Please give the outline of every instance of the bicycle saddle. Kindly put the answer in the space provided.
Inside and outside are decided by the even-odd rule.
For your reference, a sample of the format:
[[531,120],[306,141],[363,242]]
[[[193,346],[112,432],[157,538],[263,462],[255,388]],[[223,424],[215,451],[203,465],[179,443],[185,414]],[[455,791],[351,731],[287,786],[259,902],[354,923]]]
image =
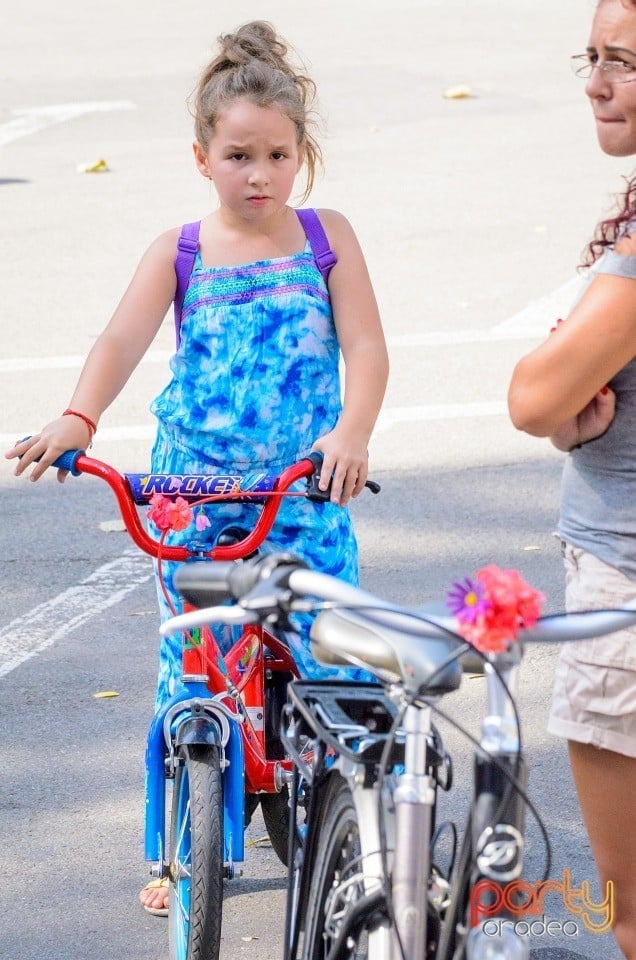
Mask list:
[[[431,635],[426,636],[426,624],[415,621],[410,625],[399,628],[378,622],[378,610],[363,612],[341,609],[322,611],[315,620],[310,632],[312,655],[324,666],[339,666],[355,664],[367,670],[382,681],[401,682],[408,691],[442,695],[457,689],[461,683],[462,669],[458,660],[449,660],[459,649],[462,641],[453,637],[434,637],[436,627],[428,627]],[[390,617],[389,611],[381,611],[381,618]]]

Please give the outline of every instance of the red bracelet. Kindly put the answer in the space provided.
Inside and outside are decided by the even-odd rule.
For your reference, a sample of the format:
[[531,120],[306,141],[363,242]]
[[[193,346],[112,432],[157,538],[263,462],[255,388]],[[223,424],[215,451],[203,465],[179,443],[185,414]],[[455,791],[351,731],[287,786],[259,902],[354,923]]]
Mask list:
[[80,418],[87,426],[89,428],[90,434],[89,442],[92,442],[93,437],[97,429],[97,424],[86,415],[82,413],[69,408],[64,411],[62,415],[63,416],[71,415]]

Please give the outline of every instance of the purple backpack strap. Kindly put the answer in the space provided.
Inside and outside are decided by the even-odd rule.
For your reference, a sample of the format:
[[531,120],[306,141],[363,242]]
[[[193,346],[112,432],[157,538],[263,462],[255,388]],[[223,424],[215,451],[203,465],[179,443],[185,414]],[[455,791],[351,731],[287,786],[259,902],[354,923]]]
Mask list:
[[189,282],[199,244],[200,221],[194,223],[186,224],[182,227],[177,245],[177,252],[174,265],[177,280],[174,301],[174,314],[177,350],[180,343],[181,318],[184,299]]
[[326,283],[331,269],[337,262],[337,257],[330,247],[328,239],[316,211],[310,208],[295,210],[308,239],[318,267]]

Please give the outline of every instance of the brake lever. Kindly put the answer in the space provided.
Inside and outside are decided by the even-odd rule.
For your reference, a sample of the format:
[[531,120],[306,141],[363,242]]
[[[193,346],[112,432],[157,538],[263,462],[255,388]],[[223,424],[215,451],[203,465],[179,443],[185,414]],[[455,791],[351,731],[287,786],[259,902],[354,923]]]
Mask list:
[[[293,608],[294,594],[289,587],[289,577],[292,572],[300,568],[307,568],[307,564],[295,555],[285,552],[281,552],[262,556],[253,567],[258,570],[258,580],[251,587],[247,593],[237,592],[239,606],[246,611],[256,614],[260,623],[269,625],[280,631],[297,631],[288,618]],[[235,579],[240,574],[241,564],[233,575]]]
[[[314,464],[314,471],[311,476],[307,478],[307,499],[316,502],[329,502],[331,497],[333,477],[330,480],[328,486],[325,490],[319,489],[320,472],[323,461],[323,457],[321,453],[317,451],[312,451],[307,458]],[[365,487],[369,489],[371,493],[378,494],[381,490],[381,486],[378,482],[368,479],[365,483]]]

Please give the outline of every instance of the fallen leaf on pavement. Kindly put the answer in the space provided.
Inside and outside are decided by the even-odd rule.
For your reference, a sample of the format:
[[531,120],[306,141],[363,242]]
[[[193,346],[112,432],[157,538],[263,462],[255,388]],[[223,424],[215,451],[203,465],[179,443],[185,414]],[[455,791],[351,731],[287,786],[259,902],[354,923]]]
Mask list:
[[447,99],[462,99],[475,97],[468,85],[456,85],[446,89],[443,94],[443,97]]
[[82,173],[99,173],[110,172],[107,162],[102,157],[100,159],[91,163],[81,164],[77,164],[77,172]]
[[265,835],[260,837],[251,839],[244,844],[248,847],[256,847],[262,844],[270,844],[270,839],[268,835]]

